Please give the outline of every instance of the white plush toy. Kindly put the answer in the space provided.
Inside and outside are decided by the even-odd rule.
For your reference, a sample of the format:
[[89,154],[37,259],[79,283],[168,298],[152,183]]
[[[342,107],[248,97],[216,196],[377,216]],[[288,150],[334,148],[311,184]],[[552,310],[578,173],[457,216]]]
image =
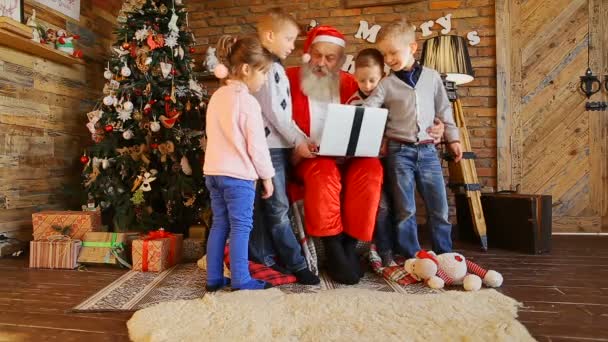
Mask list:
[[502,274],[492,270],[486,270],[473,262],[465,259],[464,256],[458,253],[445,253],[438,255],[431,251],[422,250],[417,253],[415,258],[407,260],[404,267],[406,271],[415,278],[425,282],[429,287],[437,289],[443,288],[446,285],[462,285],[466,291],[476,291],[480,289],[483,284],[489,287],[501,287],[503,280]]
[[205,62],[206,70],[210,72],[214,72],[214,70],[218,63],[219,63],[217,58],[215,54],[217,48],[209,47],[206,52]]

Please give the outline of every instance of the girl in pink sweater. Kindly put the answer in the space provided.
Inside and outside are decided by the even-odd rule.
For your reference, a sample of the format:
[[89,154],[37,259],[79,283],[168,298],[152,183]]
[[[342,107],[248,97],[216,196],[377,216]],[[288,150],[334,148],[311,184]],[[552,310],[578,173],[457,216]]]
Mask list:
[[[253,218],[253,207],[255,195],[255,181],[260,178],[264,191],[263,198],[269,198],[273,192],[272,179],[274,172],[265,135],[260,106],[251,93],[259,90],[266,80],[266,74],[271,64],[271,56],[262,46],[257,38],[251,37],[237,39],[224,35],[218,42],[218,55],[222,63],[215,70],[216,76],[221,79],[228,77],[226,84],[218,89],[211,98],[208,105],[206,121],[207,144],[204,165],[206,185],[210,193],[213,221],[207,245],[207,291],[215,291],[230,284],[233,289],[264,289],[272,286],[268,283],[251,278],[248,268],[248,244]],[[228,235],[230,239],[230,268],[232,279],[223,277],[223,253]]]

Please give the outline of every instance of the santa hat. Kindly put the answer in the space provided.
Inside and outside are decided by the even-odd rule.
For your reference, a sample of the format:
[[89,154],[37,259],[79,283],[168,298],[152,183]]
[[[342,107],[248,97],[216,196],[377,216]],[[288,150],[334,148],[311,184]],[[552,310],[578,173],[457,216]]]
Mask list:
[[309,51],[310,47],[315,43],[322,42],[326,42],[334,44],[345,48],[345,39],[343,34],[333,27],[329,26],[318,26],[308,32],[306,41],[305,41],[303,49],[304,55],[303,53],[302,59],[303,63],[308,63],[311,58]]

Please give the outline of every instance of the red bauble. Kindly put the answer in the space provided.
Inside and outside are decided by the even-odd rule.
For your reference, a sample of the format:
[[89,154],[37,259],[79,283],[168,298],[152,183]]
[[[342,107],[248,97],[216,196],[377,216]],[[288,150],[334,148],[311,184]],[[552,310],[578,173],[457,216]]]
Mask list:
[[90,160],[88,156],[84,155],[80,157],[80,161],[83,165],[88,163],[89,161]]
[[194,47],[190,47],[189,52],[191,53],[195,53],[196,51]]
[[171,96],[169,95],[165,95],[164,98],[165,101],[171,101]]
[[158,148],[158,144],[157,143],[154,143],[150,144],[150,146],[152,149],[156,149]]
[[104,129],[105,131],[109,133],[113,131],[114,127],[111,125],[109,124],[105,126]]
[[171,72],[172,75],[176,75],[177,74],[177,70],[176,69],[172,69]]
[[140,89],[134,89],[134,94],[137,96],[141,96],[142,94],[142,90]]
[[122,42],[122,48],[125,50],[129,50],[131,46],[132,45],[128,42],[124,42],[123,44]]
[[143,111],[145,115],[148,115],[152,112],[152,108],[148,107],[149,108],[144,108],[144,111]]
[[154,99],[150,99],[152,100],[149,100],[148,104],[152,105],[156,103],[158,101]]

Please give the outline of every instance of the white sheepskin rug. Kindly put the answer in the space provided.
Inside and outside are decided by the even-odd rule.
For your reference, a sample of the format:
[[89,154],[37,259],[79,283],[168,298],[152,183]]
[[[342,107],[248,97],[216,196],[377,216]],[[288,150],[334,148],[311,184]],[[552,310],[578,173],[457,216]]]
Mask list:
[[476,292],[449,291],[441,294],[421,295],[409,295],[348,288],[305,294],[286,294],[278,290],[225,292],[205,295],[202,299],[162,303],[136,312],[127,323],[130,337],[134,341],[354,341],[534,341],[524,326],[516,320],[518,302],[493,290],[483,290]]

